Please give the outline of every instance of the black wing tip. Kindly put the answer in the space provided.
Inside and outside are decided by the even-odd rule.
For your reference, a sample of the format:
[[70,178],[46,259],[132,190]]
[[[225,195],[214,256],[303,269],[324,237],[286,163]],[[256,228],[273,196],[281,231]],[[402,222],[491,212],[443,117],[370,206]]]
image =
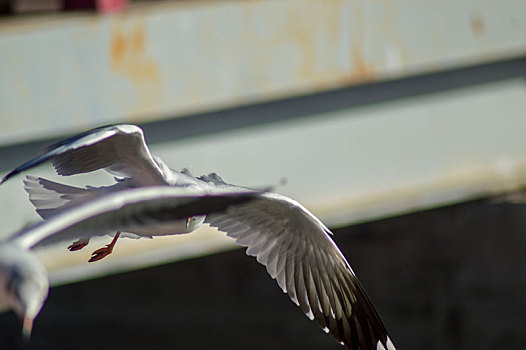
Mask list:
[[11,178],[23,172],[24,171],[39,165],[43,163],[53,156],[53,155],[48,154],[46,155],[42,155],[35,158],[19,166],[5,175],[0,182],[0,186],[2,184]]
[[1,185],[5,182],[11,177],[13,176],[12,172],[9,173],[3,177],[0,181],[0,185]]
[[0,185],[1,185],[6,182],[11,178],[17,175],[26,169],[25,164],[24,165],[17,168],[11,171],[4,176],[0,181]]

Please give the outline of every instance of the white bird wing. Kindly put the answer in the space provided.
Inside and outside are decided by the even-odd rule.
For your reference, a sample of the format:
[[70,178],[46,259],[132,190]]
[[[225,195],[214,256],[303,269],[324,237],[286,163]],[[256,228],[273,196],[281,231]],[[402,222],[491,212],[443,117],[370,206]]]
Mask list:
[[336,339],[350,349],[395,349],[379,316],[362,286],[342,254],[329,235],[330,231],[323,223],[298,203],[286,197],[271,193],[263,193],[259,199],[233,207],[222,213],[208,215],[204,221],[235,239],[236,243],[247,248],[247,254],[256,257],[258,262],[265,265],[269,274],[310,319],[315,319],[326,332],[331,332]]
[[104,169],[115,175],[133,178],[138,184],[149,185],[161,184],[163,177],[162,169],[153,158],[145,141],[142,129],[135,125],[121,124],[97,128],[77,135],[59,142],[47,148],[42,154],[11,171],[3,178],[0,184],[17,174],[40,164],[46,161],[51,160],[58,174],[65,176],[90,172],[100,169]]
[[48,219],[20,231],[11,236],[8,240],[15,242],[24,248],[29,249],[41,244],[47,244],[102,235],[107,232],[114,231],[126,231],[172,221],[184,220],[189,217],[224,211],[228,206],[233,205],[251,200],[258,195],[260,191],[224,190],[217,190],[211,189],[206,193],[196,190],[186,188],[165,186],[152,186],[129,189],[108,193],[97,198],[66,210]]

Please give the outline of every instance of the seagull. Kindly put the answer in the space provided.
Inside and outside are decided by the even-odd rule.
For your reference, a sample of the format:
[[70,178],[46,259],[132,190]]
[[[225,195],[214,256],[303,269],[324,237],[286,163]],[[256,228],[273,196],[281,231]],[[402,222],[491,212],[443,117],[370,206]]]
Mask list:
[[[114,240],[100,253],[94,252],[94,258],[109,254],[121,232],[131,233],[133,237],[149,237],[160,234],[167,235],[191,232],[204,223],[223,231],[239,245],[247,248],[247,255],[256,257],[257,261],[266,266],[267,272],[311,320],[316,320],[324,331],[331,334],[343,345],[352,350],[364,349],[391,350],[395,348],[375,308],[349,264],[331,237],[332,233],[322,222],[297,201],[276,193],[264,192],[249,202],[233,206],[222,212],[199,215],[189,215],[183,220],[146,220],[147,225],[137,227],[127,224],[95,227],[97,234],[115,233]],[[78,188],[35,177],[25,177],[25,188],[39,215],[45,219],[55,221],[54,217],[90,203],[112,192],[118,193],[126,189],[155,186],[201,191],[215,188],[224,191],[239,191],[247,189],[229,184],[214,173],[195,178],[186,168],[180,172],[172,170],[159,158],[152,155],[146,143],[142,129],[135,125],[119,124],[97,128],[61,141],[44,150],[40,155],[11,171],[1,180],[1,184],[16,175],[50,160],[59,175],[68,176],[103,169],[116,177],[116,182],[111,186]],[[90,237],[82,236],[69,249],[81,248],[88,243]]]
[[229,206],[246,202],[255,199],[260,192],[248,190],[228,190],[213,188],[206,192],[196,189],[185,189],[180,187],[150,186],[110,192],[92,200],[68,209],[46,220],[39,222],[12,235],[0,244],[0,312],[12,309],[23,319],[23,334],[26,338],[30,336],[34,319],[42,308],[48,293],[49,285],[47,273],[44,267],[30,250],[36,246],[56,243],[73,237],[80,238],[92,237],[112,229],[131,229],[138,231],[144,228],[150,228],[159,222],[177,222],[194,215],[203,215],[223,211]]
[[33,253],[16,245],[4,244],[0,244],[0,312],[14,310],[18,316],[23,319],[23,334],[24,338],[29,339],[33,325],[33,321],[40,311],[48,293],[49,285],[46,269],[44,267]]

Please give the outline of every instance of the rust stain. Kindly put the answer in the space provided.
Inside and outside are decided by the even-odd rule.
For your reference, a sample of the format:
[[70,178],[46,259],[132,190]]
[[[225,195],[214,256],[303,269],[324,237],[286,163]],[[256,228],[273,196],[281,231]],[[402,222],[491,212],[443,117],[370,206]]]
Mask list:
[[111,61],[114,66],[118,65],[122,61],[125,54],[126,46],[126,40],[124,36],[118,31],[116,31],[113,36],[111,44]]
[[353,24],[353,34],[351,38],[352,41],[350,50],[351,68],[350,74],[345,79],[347,82],[352,84],[365,82],[373,80],[375,74],[372,66],[364,57],[364,42],[365,38],[364,31],[364,11],[363,7],[359,5],[355,5],[353,8],[353,12],[355,15],[356,20]]
[[482,36],[484,34],[485,30],[485,25],[483,20],[481,16],[479,15],[473,15],[471,18],[470,25],[473,33],[478,36]]
[[363,56],[360,48],[355,46],[352,50],[352,55],[353,63],[352,68],[353,70],[350,75],[349,80],[353,82],[363,82],[372,80],[374,76],[374,70],[371,65],[367,63]]
[[136,91],[137,98],[136,103],[132,108],[133,111],[142,113],[154,111],[160,97],[161,80],[156,61],[147,53],[147,38],[143,22],[117,22],[114,28],[110,42],[109,55],[112,72],[129,80]]
[[136,29],[133,33],[132,39],[133,41],[133,49],[137,52],[143,52],[144,50],[145,45],[144,44],[145,40],[144,35],[144,30],[141,26],[140,28],[136,28]]
[[115,73],[126,76],[131,79],[134,83],[139,85],[147,83],[158,82],[160,77],[158,71],[155,61],[146,54],[145,47],[145,38],[144,27],[141,23],[133,27],[130,31],[126,31],[117,26],[114,30],[111,42],[110,53],[112,67]]
[[320,88],[326,85],[328,76],[337,76],[343,72],[336,57],[328,57],[327,52],[337,53],[341,40],[341,31],[339,17],[344,8],[345,0],[325,0],[313,2],[308,6],[303,6],[301,1],[290,2],[286,9],[282,30],[276,32],[273,41],[269,42],[271,48],[282,47],[289,49],[293,48],[298,55],[298,59],[294,68],[293,74],[298,80],[309,83]]

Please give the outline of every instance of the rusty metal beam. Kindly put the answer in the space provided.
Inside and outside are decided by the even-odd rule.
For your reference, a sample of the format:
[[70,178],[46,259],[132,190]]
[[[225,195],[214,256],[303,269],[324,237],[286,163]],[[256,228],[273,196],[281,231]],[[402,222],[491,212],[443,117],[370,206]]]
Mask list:
[[279,1],[258,0],[254,1],[202,1],[141,4],[120,15],[106,16],[83,15],[5,20],[0,28],[0,145],[56,135],[113,122],[154,120],[197,112],[319,91],[369,82],[522,56],[526,53],[526,39],[525,2],[520,0],[500,1],[422,1],[294,0]]

